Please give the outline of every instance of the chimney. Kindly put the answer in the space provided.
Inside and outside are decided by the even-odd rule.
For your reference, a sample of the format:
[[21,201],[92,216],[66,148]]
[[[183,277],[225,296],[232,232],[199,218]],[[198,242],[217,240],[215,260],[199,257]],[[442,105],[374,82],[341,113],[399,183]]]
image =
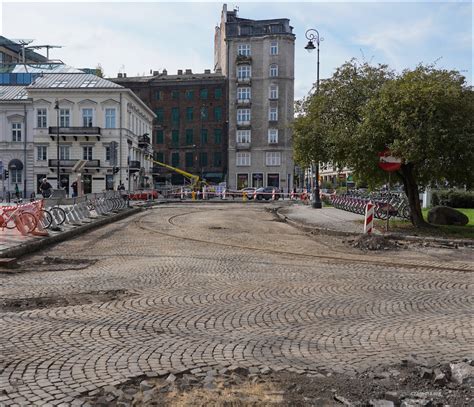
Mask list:
[[122,73],[118,73],[118,78],[122,78]]
[[178,75],[182,75],[183,73],[183,72],[180,68],[177,72]]
[[209,69],[205,69],[204,73],[206,74],[210,74],[211,72],[211,70]]
[[159,71],[153,71],[153,76],[158,76],[159,75]]
[[163,68],[162,75],[167,75],[167,71],[168,70],[164,69]]
[[125,73],[123,73],[123,78],[126,78],[127,76],[127,74]]
[[186,69],[185,74],[188,74],[186,75],[191,74],[192,74],[192,70],[190,69]]

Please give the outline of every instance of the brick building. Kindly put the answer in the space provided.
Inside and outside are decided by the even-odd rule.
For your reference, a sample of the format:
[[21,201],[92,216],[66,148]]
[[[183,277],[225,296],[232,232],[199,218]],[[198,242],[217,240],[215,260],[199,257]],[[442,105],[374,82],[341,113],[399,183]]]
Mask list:
[[[156,160],[200,176],[209,182],[214,183],[225,181],[227,170],[227,109],[226,78],[221,74],[207,71],[197,74],[186,68],[185,72],[179,69],[176,75],[169,75],[165,69],[160,73],[155,71],[152,76],[142,77],[128,77],[124,73],[110,80],[128,88],[137,94],[157,116],[153,126],[153,147]],[[154,169],[155,184],[170,183],[177,185],[184,183],[183,176],[159,166]]]

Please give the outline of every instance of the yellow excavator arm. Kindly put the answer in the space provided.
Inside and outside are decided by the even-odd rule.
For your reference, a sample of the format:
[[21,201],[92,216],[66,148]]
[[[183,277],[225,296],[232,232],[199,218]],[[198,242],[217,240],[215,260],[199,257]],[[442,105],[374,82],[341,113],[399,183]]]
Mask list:
[[202,184],[205,184],[198,175],[196,175],[192,174],[180,169],[161,162],[151,159],[148,160],[151,161],[151,162],[158,165],[171,170],[179,174],[184,176],[186,178],[191,182],[191,189],[200,188]]

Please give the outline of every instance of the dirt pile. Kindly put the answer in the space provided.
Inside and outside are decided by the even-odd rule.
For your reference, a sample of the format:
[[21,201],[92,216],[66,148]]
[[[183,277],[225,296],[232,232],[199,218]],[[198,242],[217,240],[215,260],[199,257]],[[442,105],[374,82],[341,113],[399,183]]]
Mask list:
[[403,248],[407,248],[407,246],[399,241],[390,239],[386,237],[378,235],[367,234],[361,235],[353,239],[349,239],[344,241],[347,245],[365,251],[391,250],[395,250]]
[[414,407],[471,406],[473,402],[474,364],[472,360],[465,359],[447,364],[434,365],[429,367],[417,364],[415,360],[404,360],[398,365],[366,372],[356,376],[318,372],[300,374],[288,372],[276,372],[268,368],[230,366],[222,368],[210,367],[193,369],[185,372],[160,374],[151,372],[145,376],[139,377],[119,386],[108,386],[85,395],[83,401],[92,406],[232,406],[313,406]]

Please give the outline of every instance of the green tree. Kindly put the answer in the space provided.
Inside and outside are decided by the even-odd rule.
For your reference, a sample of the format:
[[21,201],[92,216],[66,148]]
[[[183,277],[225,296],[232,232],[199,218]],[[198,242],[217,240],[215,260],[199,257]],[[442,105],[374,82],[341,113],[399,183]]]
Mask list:
[[[359,179],[368,181],[373,187],[386,179],[386,174],[378,168],[378,153],[388,148],[392,154],[403,159],[401,169],[396,174],[403,183],[409,201],[412,217],[412,223],[416,226],[426,226],[422,216],[418,196],[418,185],[426,186],[434,182],[448,182],[452,185],[472,186],[474,156],[472,119],[474,115],[473,92],[458,72],[441,70],[422,66],[397,76],[384,65],[374,67],[367,64],[358,65],[354,60],[342,65],[331,78],[322,83],[319,95],[314,95],[301,105],[303,113],[295,121],[295,161],[303,160],[310,152],[316,156],[324,151],[323,158],[352,168]],[[314,143],[311,149],[307,145]]]

